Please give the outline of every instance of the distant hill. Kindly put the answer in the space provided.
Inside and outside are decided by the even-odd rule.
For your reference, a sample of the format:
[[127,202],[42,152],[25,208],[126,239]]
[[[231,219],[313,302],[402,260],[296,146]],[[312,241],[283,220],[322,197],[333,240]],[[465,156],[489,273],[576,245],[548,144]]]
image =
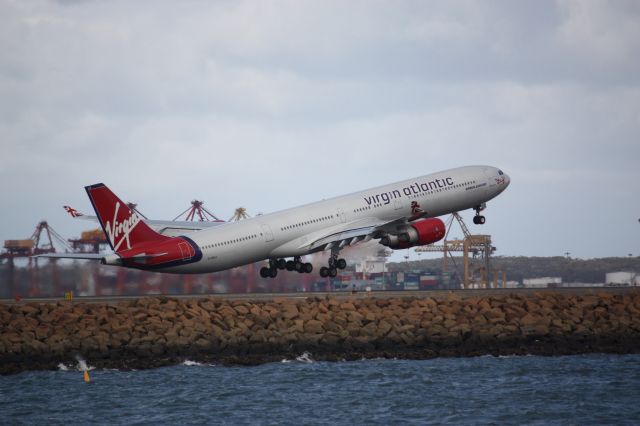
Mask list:
[[[548,277],[562,277],[563,282],[604,283],[606,272],[629,271],[640,272],[640,257],[619,257],[588,259],[576,259],[561,257],[508,257],[496,256],[491,259],[492,268],[505,270],[508,280],[521,281],[525,278]],[[428,259],[416,261],[388,263],[388,271],[431,270],[439,274],[442,270],[442,259]],[[463,263],[462,257],[455,257],[455,262],[461,272]],[[451,272],[455,271],[454,263],[449,259],[449,268]]]

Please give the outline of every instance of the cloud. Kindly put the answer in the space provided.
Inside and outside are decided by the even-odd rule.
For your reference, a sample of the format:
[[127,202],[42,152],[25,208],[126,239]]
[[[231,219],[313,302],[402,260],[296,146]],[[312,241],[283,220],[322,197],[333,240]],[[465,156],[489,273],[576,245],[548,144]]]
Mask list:
[[[3,152],[0,163],[1,196],[12,207],[4,210],[0,233],[6,239],[28,234],[39,219],[48,218],[64,235],[76,235],[82,228],[68,221],[60,206],[69,202],[84,210],[89,208],[82,186],[103,180],[151,217],[174,218],[194,198],[204,199],[208,208],[226,219],[239,204],[252,212],[268,212],[442,169],[467,164],[496,164],[512,176],[512,187],[489,206],[487,227],[506,254],[557,254],[568,250],[581,257],[637,252],[637,224],[617,212],[640,210],[637,193],[640,124],[639,17],[637,2],[509,2],[327,1],[153,2],[153,7],[143,2],[35,2],[4,2],[0,7],[0,131]],[[599,227],[598,244],[587,243],[584,231],[603,221],[617,224],[613,227]],[[560,225],[567,236],[554,235]]]

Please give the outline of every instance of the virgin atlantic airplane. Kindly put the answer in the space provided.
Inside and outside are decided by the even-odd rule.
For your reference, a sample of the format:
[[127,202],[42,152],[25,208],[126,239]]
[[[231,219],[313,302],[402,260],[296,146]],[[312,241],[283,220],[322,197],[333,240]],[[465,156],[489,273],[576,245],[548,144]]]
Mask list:
[[[113,250],[112,254],[58,253],[43,256],[80,259],[98,259],[104,264],[170,273],[209,273],[268,259],[268,265],[261,268],[261,277],[276,277],[279,269],[307,273],[313,272],[313,265],[302,261],[301,256],[322,251],[330,252],[328,264],[318,269],[321,277],[336,277],[338,269],[346,268],[346,261],[338,255],[344,247],[374,240],[392,249],[401,249],[438,242],[445,236],[445,225],[437,216],[468,209],[475,209],[474,224],[485,224],[485,217],[480,214],[487,202],[503,192],[510,183],[510,178],[499,169],[488,166],[466,166],[423,176],[236,222],[222,223],[180,223],[145,220],[120,200],[106,185],[99,183],[85,187],[99,221]],[[72,209],[65,207],[74,216],[83,216]]]

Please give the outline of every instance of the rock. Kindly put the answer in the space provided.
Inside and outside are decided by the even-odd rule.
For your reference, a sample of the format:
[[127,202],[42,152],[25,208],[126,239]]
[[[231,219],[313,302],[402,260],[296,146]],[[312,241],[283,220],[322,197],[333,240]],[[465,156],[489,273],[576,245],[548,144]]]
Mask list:
[[36,339],[40,340],[44,340],[45,339],[50,335],[52,334],[52,329],[47,325],[39,325],[35,330],[35,335]]
[[323,323],[324,325],[324,329],[328,331],[329,332],[333,332],[338,333],[342,331],[343,327],[335,322],[331,321],[328,321]]
[[343,340],[340,336],[339,334],[332,332],[327,332],[322,336],[321,343],[322,343],[331,347],[336,346]]
[[296,318],[299,314],[299,312],[297,306],[293,304],[287,304],[283,306],[284,310],[282,312],[282,316],[286,319],[290,320]]
[[356,311],[356,309],[353,303],[349,302],[345,302],[345,303],[340,304],[340,309],[343,311]]
[[355,337],[360,335],[361,328],[360,326],[353,323],[349,323],[345,328],[345,329],[349,334],[351,336]]
[[310,320],[305,322],[304,327],[304,332],[309,333],[315,334],[318,333],[322,333],[326,330],[324,330],[322,322],[315,320]]
[[530,314],[528,314],[521,318],[519,322],[520,322],[521,326],[526,327],[531,327],[539,323],[539,318],[534,316]]
[[462,334],[470,333],[471,331],[471,326],[468,324],[460,324],[453,326],[450,330],[450,331],[464,333]]
[[456,321],[453,319],[446,319],[448,320],[444,321],[444,326],[446,329],[450,329],[457,325],[457,321]]
[[380,299],[376,300],[376,306],[381,307],[379,308],[384,308],[389,306],[390,304],[390,302],[386,299]]
[[401,326],[394,329],[398,334],[400,334],[405,333],[409,331],[413,331],[415,328],[415,326],[411,324],[406,324],[408,325]]
[[27,304],[22,306],[21,309],[21,313],[26,316],[36,317],[36,316],[40,314],[40,308],[38,304],[34,303],[29,303]]
[[293,348],[329,354],[335,359],[357,351],[359,357],[384,349],[391,356],[429,346],[430,356],[476,354],[499,349],[501,353],[524,353],[541,349],[550,353],[592,350],[640,351],[640,297],[634,294],[608,294],[577,297],[545,292],[534,296],[511,295],[467,298],[451,297],[440,300],[429,297],[390,298],[386,299],[309,298],[296,302],[286,298],[263,302],[231,301],[213,298],[186,300],[163,297],[122,302],[116,306],[78,303],[11,305],[0,304],[0,374],[8,368],[7,356],[18,356],[26,366],[43,356],[66,358],[77,352],[87,353],[95,359],[114,360],[128,358],[139,365],[138,359],[157,359],[147,365],[161,365],[160,357],[185,355],[197,358],[198,354],[214,359],[233,353],[237,360],[262,359],[286,354]]
[[381,320],[377,328],[379,337],[380,336],[384,336],[388,334],[392,329],[392,328],[391,324],[384,320]]
[[348,320],[350,323],[354,323],[360,326],[362,321],[365,317],[356,311],[354,311],[348,313]]
[[238,305],[233,308],[238,314],[243,315],[247,315],[250,311],[246,306],[242,305]]

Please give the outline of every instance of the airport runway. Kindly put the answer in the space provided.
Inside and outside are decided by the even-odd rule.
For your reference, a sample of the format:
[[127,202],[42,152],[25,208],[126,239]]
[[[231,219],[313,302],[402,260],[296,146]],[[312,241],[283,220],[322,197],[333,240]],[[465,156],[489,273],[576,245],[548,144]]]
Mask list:
[[[163,297],[181,299],[215,298],[227,300],[261,300],[284,299],[305,299],[311,297],[317,297],[321,298],[332,297],[344,299],[355,298],[391,298],[414,297],[431,297],[437,299],[445,299],[449,297],[457,297],[464,298],[516,294],[555,293],[576,295],[600,294],[604,293],[617,294],[640,292],[640,287],[565,287],[563,288],[552,288],[534,289],[530,288],[446,290],[398,291],[373,291],[369,292],[363,291],[352,292],[348,291],[315,292],[277,293],[245,293],[241,294],[225,293],[174,295],[153,294],[125,296],[73,296],[73,302],[97,303],[115,303],[149,297]],[[23,304],[32,302],[39,303],[54,303],[60,301],[65,301],[64,297],[58,298],[24,298],[17,302],[13,299],[0,299],[0,303],[18,303]]]

